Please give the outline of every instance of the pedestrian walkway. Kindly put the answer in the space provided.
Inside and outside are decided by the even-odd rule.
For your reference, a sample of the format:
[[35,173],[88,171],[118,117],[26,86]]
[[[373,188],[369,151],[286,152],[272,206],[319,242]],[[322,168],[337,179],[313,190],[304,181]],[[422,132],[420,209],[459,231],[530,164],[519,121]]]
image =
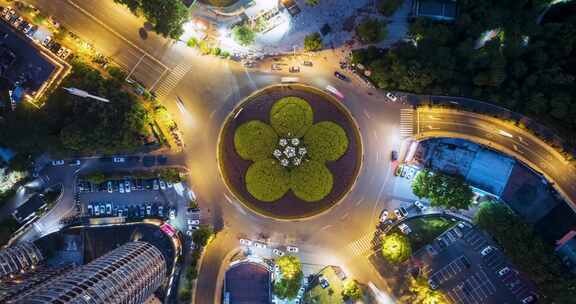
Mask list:
[[188,62],[183,62],[168,72],[168,76],[163,79],[158,86],[154,90],[158,99],[162,99],[164,97],[169,94],[191,69],[191,67]]
[[401,109],[400,114],[400,133],[402,138],[411,137],[414,135],[414,109],[410,108],[403,108],[405,109]]
[[347,250],[352,253],[353,256],[366,256],[364,257],[370,256],[373,252],[373,248],[378,246],[378,242],[374,242],[374,235],[376,231],[372,231],[367,233],[360,238],[354,241],[347,245]]

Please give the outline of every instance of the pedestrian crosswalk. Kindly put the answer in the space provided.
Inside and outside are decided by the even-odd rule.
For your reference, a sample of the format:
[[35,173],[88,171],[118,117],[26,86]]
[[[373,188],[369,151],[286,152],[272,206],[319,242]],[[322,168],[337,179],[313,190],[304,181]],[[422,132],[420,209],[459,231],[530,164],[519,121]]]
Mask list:
[[190,71],[191,67],[188,63],[184,62],[171,69],[168,74],[159,84],[154,90],[157,98],[161,99],[170,93],[188,72]]
[[406,137],[410,137],[414,135],[414,109],[410,108],[405,108],[400,110],[400,133],[403,138]]
[[347,245],[347,250],[354,256],[369,256],[373,253],[374,249],[378,247],[378,241],[375,241],[375,235],[376,231],[372,231],[367,233],[360,238],[354,241]]

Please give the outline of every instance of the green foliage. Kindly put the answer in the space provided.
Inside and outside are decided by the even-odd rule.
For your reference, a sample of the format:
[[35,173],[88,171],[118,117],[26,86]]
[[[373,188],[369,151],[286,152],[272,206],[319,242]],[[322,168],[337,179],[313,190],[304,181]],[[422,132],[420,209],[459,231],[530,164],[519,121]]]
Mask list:
[[311,158],[320,162],[331,161],[338,160],[347,151],[349,143],[347,135],[343,128],[333,122],[327,121],[323,121],[312,126],[304,136],[304,142],[308,150],[308,153]]
[[29,154],[25,153],[19,153],[9,160],[9,169],[12,171],[17,171],[22,172],[26,171],[30,168],[32,164],[32,160]]
[[257,199],[266,202],[272,202],[282,198],[289,189],[290,185],[290,175],[288,171],[279,164],[276,160],[270,159],[266,159],[253,163],[248,169],[246,175],[246,187],[249,193]]
[[191,291],[188,289],[180,289],[178,295],[179,300],[183,302],[189,302],[191,298]]
[[412,184],[413,193],[420,198],[427,198],[430,200],[432,207],[437,207],[463,209],[463,210],[468,209],[472,202],[473,194],[470,186],[466,184],[463,178],[459,176],[452,176],[446,175],[440,172],[432,172],[426,169],[419,172]]
[[410,226],[412,232],[407,236],[410,241],[412,250],[415,252],[426,245],[432,243],[434,239],[454,225],[454,223],[450,221],[443,217],[421,217],[409,220],[406,224]]
[[232,29],[232,35],[234,40],[239,44],[243,46],[247,46],[253,43],[255,39],[255,33],[249,27],[245,25],[240,25],[242,26],[237,26]]
[[378,43],[386,38],[387,34],[386,24],[381,22],[376,19],[366,18],[361,23],[357,25],[356,29],[356,33],[360,39],[362,43],[370,44],[373,43]]
[[554,247],[544,243],[540,237],[536,235],[532,227],[525,223],[504,204],[489,202],[483,202],[475,216],[475,223],[481,228],[485,230],[495,239],[515,265],[536,284],[546,303],[569,303],[573,298],[574,290],[576,290],[576,278],[565,270],[558,259],[554,254]]
[[356,281],[351,279],[349,279],[344,282],[344,284],[342,292],[342,296],[344,300],[349,300],[354,301],[358,300],[362,298],[363,294],[362,290]]
[[198,40],[195,38],[194,37],[190,38],[187,42],[187,46],[190,47],[194,48],[198,46],[199,44]]
[[313,123],[313,110],[306,100],[296,97],[285,97],[275,102],[270,112],[270,123],[279,136],[287,138],[304,136]]
[[407,260],[411,255],[412,251],[408,238],[404,235],[400,233],[395,232],[382,236],[382,254],[385,259],[389,262],[394,264],[398,264],[403,262]]
[[306,36],[304,40],[304,49],[307,51],[317,51],[322,49],[323,47],[322,38],[320,34],[321,33],[316,32]]
[[125,5],[134,13],[138,15],[141,12],[145,17],[154,27],[154,31],[166,37],[177,39],[181,36],[183,32],[182,27],[183,23],[187,21],[189,12],[181,0],[113,0],[116,2]]
[[307,202],[313,202],[321,200],[331,192],[333,185],[333,176],[329,169],[323,164],[319,162],[311,160],[303,162],[300,166],[293,168],[290,177],[290,183],[292,190],[297,197]]
[[201,2],[204,2],[210,5],[218,7],[227,7],[239,1],[237,0],[204,0]]
[[212,228],[206,225],[203,225],[199,226],[199,229],[195,230],[192,236],[192,240],[196,246],[203,247],[206,245],[208,240],[213,234],[214,233]]
[[108,180],[108,178],[103,172],[97,171],[95,172],[93,172],[85,176],[84,179],[92,183],[96,184],[100,184]]
[[10,217],[0,222],[0,246],[7,244],[11,237],[14,232],[19,229],[20,225],[18,223],[14,218]]
[[176,168],[164,168],[159,170],[158,175],[162,180],[172,183],[177,183],[181,181],[180,172],[180,170]]
[[305,3],[310,6],[315,6],[319,4],[320,0],[305,0]]
[[294,299],[297,295],[299,289],[301,285],[303,274],[300,261],[297,257],[293,256],[283,256],[276,260],[276,264],[279,265],[282,278],[274,284],[274,292],[279,298],[284,299]]
[[234,143],[236,151],[243,159],[255,161],[266,159],[272,157],[272,154],[278,142],[278,137],[273,128],[263,122],[254,120],[244,123],[237,128],[234,135]]
[[385,16],[391,16],[396,12],[399,7],[401,7],[404,2],[404,0],[379,0],[377,7],[378,7],[378,11]]
[[127,75],[123,70],[118,67],[114,66],[109,66],[111,67],[108,67],[107,71],[110,76],[119,82],[121,82],[125,81]]

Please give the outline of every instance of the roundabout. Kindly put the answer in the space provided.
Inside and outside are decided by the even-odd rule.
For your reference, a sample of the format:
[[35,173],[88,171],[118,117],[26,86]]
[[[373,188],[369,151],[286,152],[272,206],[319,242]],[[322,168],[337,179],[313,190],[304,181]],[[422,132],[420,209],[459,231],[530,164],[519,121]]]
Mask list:
[[362,145],[359,130],[349,111],[334,98],[317,89],[301,85],[273,85],[256,92],[244,99],[232,112],[223,124],[218,141],[218,162],[220,173],[227,187],[245,207],[262,216],[282,220],[293,220],[313,217],[326,212],[339,203],[351,190],[358,176],[362,162]]

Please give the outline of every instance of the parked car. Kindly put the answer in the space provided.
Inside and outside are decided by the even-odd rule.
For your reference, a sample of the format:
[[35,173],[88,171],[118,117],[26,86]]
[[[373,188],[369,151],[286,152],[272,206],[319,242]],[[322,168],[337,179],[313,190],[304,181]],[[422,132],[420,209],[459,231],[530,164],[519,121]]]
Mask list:
[[65,161],[63,160],[54,160],[51,162],[52,166],[59,166],[64,165]]
[[402,233],[407,235],[411,233],[412,231],[410,227],[405,223],[403,223],[398,226],[398,227]]
[[490,246],[485,247],[481,252],[480,252],[482,256],[486,256],[490,254],[492,251],[493,253],[494,248]]
[[297,253],[299,252],[299,248],[298,248],[294,246],[287,246],[286,249],[288,252],[293,253]]
[[163,180],[159,180],[159,185],[161,190],[165,190],[166,188],[166,184]]
[[108,193],[112,193],[113,192],[113,188],[112,181],[108,181],[107,184],[107,191]]
[[334,74],[335,77],[343,81],[347,81],[349,79],[346,76],[337,71],[335,71]]
[[508,267],[504,267],[498,271],[498,275],[501,277],[511,272],[511,269]]
[[90,204],[88,204],[87,207],[87,211],[88,215],[92,215],[94,214],[94,210],[92,205]]
[[241,239],[239,240],[241,245],[247,246],[251,246],[252,245],[252,241],[250,240],[245,239]]
[[165,216],[164,215],[164,208],[161,204],[159,207],[158,205],[158,215],[161,217]]
[[119,184],[119,191],[120,193],[124,193],[125,192],[124,189],[124,185],[121,181]]
[[113,162],[116,163],[123,163],[125,162],[125,158],[123,157],[113,157]]
[[426,210],[427,208],[427,207],[423,205],[420,201],[416,201],[415,200],[414,205],[422,211]]
[[406,217],[408,214],[407,210],[403,207],[400,207],[399,210],[403,217]]
[[319,281],[322,288],[325,289],[329,287],[330,285],[326,278],[322,277],[321,277]]
[[175,219],[176,217],[176,210],[173,208],[171,208],[169,212],[169,218],[171,219]]
[[125,186],[125,191],[126,193],[130,193],[131,191],[131,184],[129,180],[125,180],[124,182]]
[[309,66],[309,67],[313,66],[313,63],[310,61],[304,61],[303,64],[305,66]]
[[398,152],[394,150],[392,150],[391,153],[391,161],[396,161],[398,158]]
[[265,249],[267,248],[267,245],[263,243],[258,242],[254,242],[254,245],[256,248]]
[[190,225],[200,225],[200,221],[198,220],[196,220],[188,219],[187,223]]
[[280,250],[275,248],[274,250],[273,248],[273,253],[278,256],[284,256],[285,254],[284,252]]
[[146,215],[149,216],[150,216],[152,212],[152,208],[151,205],[147,205],[146,208]]
[[81,162],[80,160],[72,160],[74,161],[70,161],[69,164],[71,166],[78,166],[82,163]]
[[300,72],[300,68],[297,66],[292,66],[289,68],[289,72],[293,73],[297,73]]
[[388,218],[389,213],[387,209],[384,209],[381,214],[379,219],[380,223],[384,223]]
[[112,213],[112,205],[109,203],[107,203],[106,206],[106,213],[107,215],[111,215]]
[[438,284],[435,279],[432,278],[428,280],[428,284],[431,289],[434,290],[438,289]]
[[403,217],[403,216],[399,210],[400,209],[396,209],[395,208],[394,213],[397,219],[402,219]]
[[153,190],[159,190],[158,180],[154,179],[156,180],[153,180]]

